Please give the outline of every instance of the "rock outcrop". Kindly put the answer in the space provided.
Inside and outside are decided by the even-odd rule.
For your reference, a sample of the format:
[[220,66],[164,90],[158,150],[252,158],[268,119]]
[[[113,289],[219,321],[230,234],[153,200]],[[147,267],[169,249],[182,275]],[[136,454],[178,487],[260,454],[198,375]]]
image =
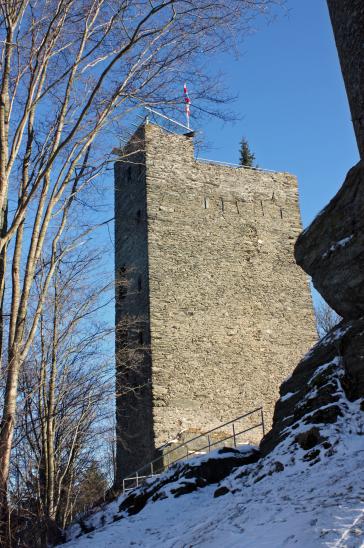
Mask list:
[[214,454],[208,455],[204,458],[193,461],[180,463],[173,465],[169,471],[162,478],[158,478],[150,484],[146,484],[139,490],[133,491],[129,496],[124,499],[119,508],[119,517],[121,519],[127,515],[133,515],[140,512],[149,501],[154,501],[167,498],[167,495],[177,498],[182,495],[193,492],[208,485],[218,483],[229,475],[235,469],[239,467],[257,462],[260,457],[260,453],[252,447],[244,451],[240,451],[233,448],[226,448],[220,449]]
[[364,4],[362,0],[327,0],[331,21],[343,76],[350,107],[352,120],[359,150],[362,159],[364,159],[364,68],[363,55],[364,33]]
[[364,164],[363,160],[350,170],[341,189],[310,225],[298,238],[295,247],[295,257],[297,262],[312,278],[313,285],[333,309],[347,321],[364,315]]

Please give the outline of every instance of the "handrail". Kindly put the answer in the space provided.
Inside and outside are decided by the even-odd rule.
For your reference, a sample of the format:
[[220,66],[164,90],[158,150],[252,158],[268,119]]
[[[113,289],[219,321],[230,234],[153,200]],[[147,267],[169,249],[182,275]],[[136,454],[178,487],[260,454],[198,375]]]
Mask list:
[[[233,439],[233,446],[242,445],[237,442],[237,437],[261,426],[263,435],[265,435],[265,427],[264,422],[263,407],[259,407],[253,410],[194,437],[182,443],[146,464],[136,471],[133,476],[126,477],[122,481],[123,488],[122,493],[129,491],[140,485],[149,478],[158,476],[159,473],[155,474],[155,464],[159,462],[163,471],[167,469],[175,463],[186,459],[195,454],[202,452],[206,449],[211,453],[211,448],[228,440]],[[235,431],[235,423],[252,415],[259,412],[260,416],[260,422],[238,432]],[[221,439],[212,442],[209,435],[230,425],[232,425],[232,434]],[[190,451],[188,445],[197,440],[208,437],[208,444]],[[186,448],[186,455],[181,456],[171,461],[168,456],[184,447]],[[134,481],[134,486],[129,488],[125,486],[126,482]],[[151,473],[147,475],[145,472],[148,467]],[[168,457],[168,463],[165,462],[166,457]]]
[[238,164],[221,161],[204,158],[200,157],[196,157],[195,160],[198,161],[202,162],[215,164],[230,167],[241,169],[246,169],[265,172],[272,173],[281,173],[283,172],[263,168]]
[[144,108],[155,115],[159,116],[165,119],[170,122],[175,124],[183,128],[184,129],[188,130],[188,132],[193,132],[193,130],[187,126],[163,114],[149,107],[145,106],[144,107]]
[[[228,436],[224,438],[213,443],[207,445],[195,451],[192,451],[191,454],[192,455],[195,453],[202,451],[205,449],[209,448],[209,453],[211,448],[212,447],[221,443],[225,441],[233,438],[243,434],[251,430],[261,426],[261,423],[258,424],[253,426],[240,432],[236,433],[231,436]],[[172,464],[173,464],[187,458],[184,456],[174,460]],[[187,441],[185,445],[187,445]]]
[[[179,448],[200,438],[205,437],[213,432],[247,417],[263,409],[261,408],[263,407],[259,407],[245,414],[220,425],[195,437],[190,439],[186,442],[182,443],[179,445],[175,447],[163,455],[164,457],[173,452],[178,450]],[[158,458],[153,461],[150,462],[153,462],[157,460],[161,460]]]

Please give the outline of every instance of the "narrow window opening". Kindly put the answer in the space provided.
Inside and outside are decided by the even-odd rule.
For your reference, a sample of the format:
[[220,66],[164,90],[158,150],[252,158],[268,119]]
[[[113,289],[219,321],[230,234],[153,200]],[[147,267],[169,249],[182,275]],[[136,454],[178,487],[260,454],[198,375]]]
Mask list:
[[141,219],[141,212],[140,208],[137,212],[137,223],[140,223]]
[[261,200],[260,202],[261,206],[262,214],[264,217],[264,212],[263,201]]
[[120,282],[119,291],[119,299],[120,301],[124,299],[125,299],[126,295],[127,295],[127,291],[126,282],[122,281],[124,282]]
[[143,333],[141,330],[139,333],[139,344],[142,345],[144,344],[144,338]]
[[119,269],[119,279],[118,283],[119,283],[118,293],[119,301],[124,300],[127,294],[127,287],[126,272],[126,268],[127,267],[123,266]]
[[220,198],[221,204],[221,209],[223,213],[225,209],[224,202],[224,201],[222,197]]
[[282,220],[283,218],[283,210],[284,209],[280,208],[280,216]]
[[209,199],[206,197],[204,197],[204,207],[205,209],[209,208]]
[[130,375],[130,371],[131,370],[127,369],[123,371],[124,376],[126,380],[129,380]]
[[236,201],[236,205],[237,213],[240,214],[239,206],[238,201]]

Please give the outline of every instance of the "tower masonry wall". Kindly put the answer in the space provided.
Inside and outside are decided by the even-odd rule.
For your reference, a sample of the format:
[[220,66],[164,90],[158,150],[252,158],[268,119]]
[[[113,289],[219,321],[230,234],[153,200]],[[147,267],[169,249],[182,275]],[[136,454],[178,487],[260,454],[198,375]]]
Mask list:
[[128,148],[124,151],[125,159],[115,163],[115,285],[116,307],[115,311],[116,357],[116,427],[117,441],[116,464],[116,483],[126,476],[130,476],[145,463],[153,460],[155,447],[153,424],[152,401],[149,314],[148,259],[146,204],[144,129],[141,128]]
[[295,263],[293,256],[293,245],[301,229],[296,178],[288,173],[275,173],[223,166],[199,161],[194,158],[193,141],[187,136],[169,134],[157,126],[149,124],[145,126],[145,182],[147,237],[150,346],[151,352],[151,400],[155,446],[162,444],[182,430],[196,432],[206,430],[263,404],[266,420],[270,423],[279,386],[317,338],[311,298],[307,278]]

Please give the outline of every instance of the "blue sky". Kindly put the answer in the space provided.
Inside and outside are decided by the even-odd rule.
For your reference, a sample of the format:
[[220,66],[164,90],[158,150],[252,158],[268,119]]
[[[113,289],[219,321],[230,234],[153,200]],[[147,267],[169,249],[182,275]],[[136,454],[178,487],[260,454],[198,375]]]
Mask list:
[[[303,224],[307,225],[340,187],[349,168],[357,162],[359,157],[354,137],[348,104],[325,0],[287,0],[288,13],[281,13],[276,20],[268,25],[263,21],[259,22],[256,32],[239,44],[241,55],[237,60],[226,54],[216,56],[216,68],[224,67],[226,88],[239,98],[232,106],[240,119],[233,124],[212,120],[199,127],[198,122],[194,122],[195,129],[201,130],[212,147],[201,155],[213,159],[236,163],[238,159],[239,142],[243,134],[247,139],[260,167],[293,173],[298,177]],[[193,89],[193,82],[189,82],[190,94]]]

